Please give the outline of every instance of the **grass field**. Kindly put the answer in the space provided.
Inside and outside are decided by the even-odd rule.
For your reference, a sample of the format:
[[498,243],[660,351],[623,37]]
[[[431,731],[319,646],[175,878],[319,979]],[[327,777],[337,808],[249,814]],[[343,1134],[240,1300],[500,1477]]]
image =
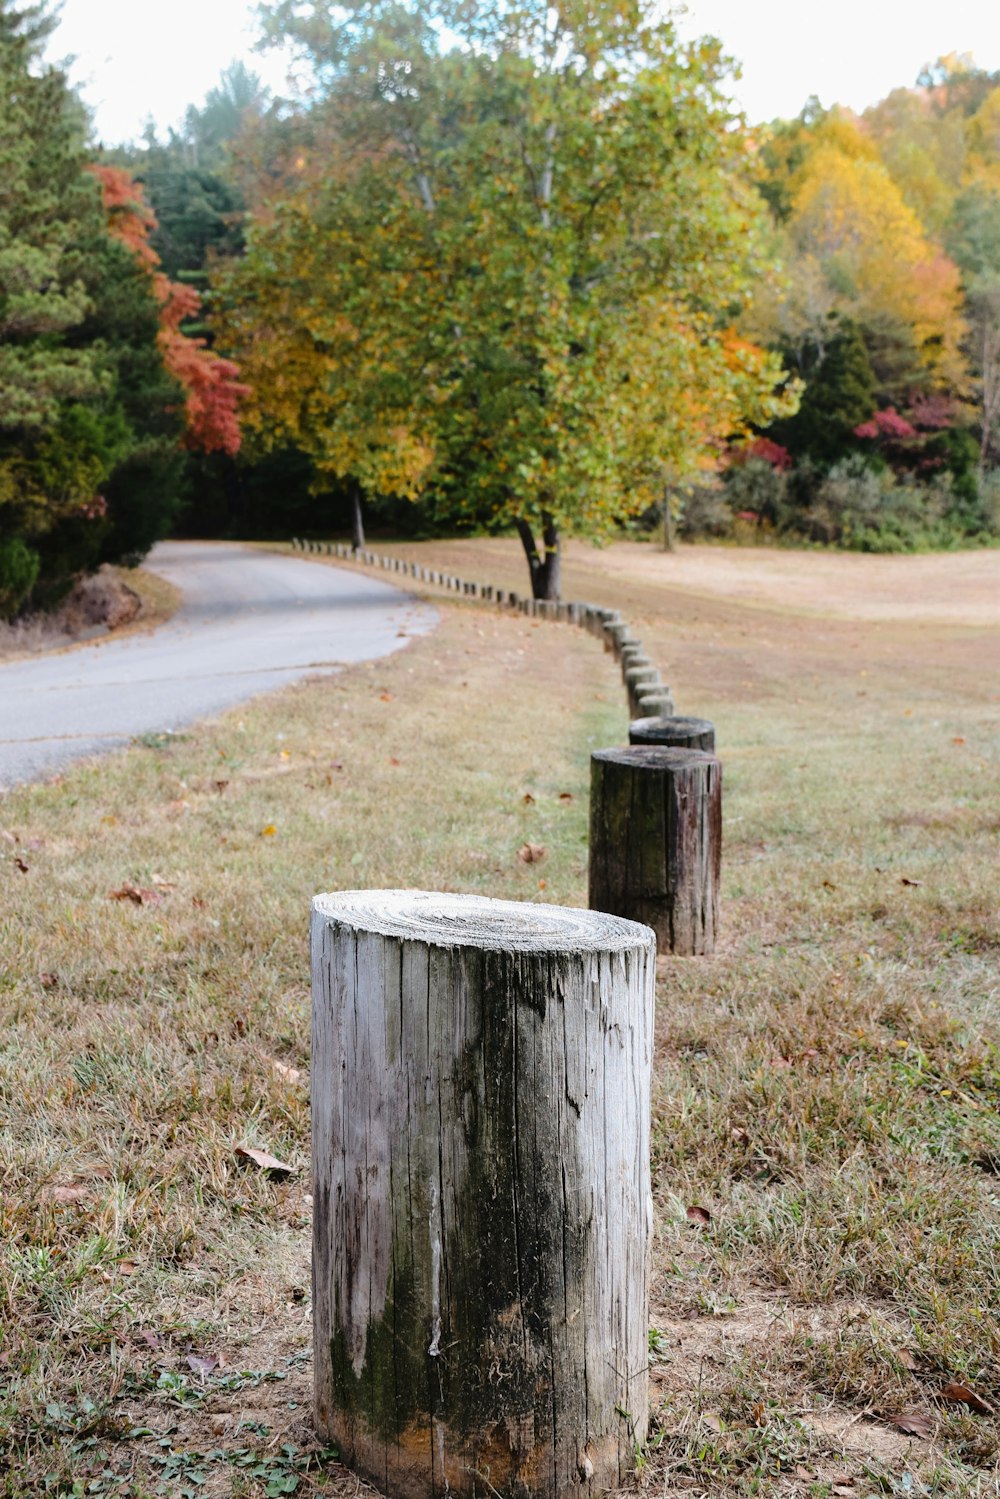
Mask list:
[[[570,552],[564,592],[622,607],[674,686],[680,709],[715,720],[725,769],[724,941],[714,959],[660,961],[654,1133],[657,1240],[651,1349],[655,1424],[636,1484],[690,1495],[1000,1493],[1000,1121],[998,858],[1000,762],[996,554],[882,559],[763,555],[699,549],[670,558],[634,546]],[[7,1468],[0,1494],[241,1495],[357,1489],[309,1437],[308,899],[317,889],[386,883],[585,903],[588,750],[624,739],[626,720],[617,672],[594,640],[569,629],[442,602],[440,630],[384,662],[290,690],[165,743],[156,740],[0,800],[0,999],[5,1040],[0,1058],[0,1424]],[[505,541],[401,546],[397,549],[524,592],[524,563]],[[260,1146],[296,1168],[282,1181],[265,1177],[235,1151]],[[549,850],[538,865],[517,860],[525,840]]]

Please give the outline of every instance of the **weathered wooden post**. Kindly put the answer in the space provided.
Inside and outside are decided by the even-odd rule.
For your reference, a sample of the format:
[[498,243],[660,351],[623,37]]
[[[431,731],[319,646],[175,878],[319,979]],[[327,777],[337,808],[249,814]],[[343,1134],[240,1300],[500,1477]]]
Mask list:
[[655,943],[648,929],[603,913],[424,892],[370,891],[317,895],[312,914],[315,1417],[320,1431],[337,1442],[343,1460],[394,1499],[423,1499],[449,1493],[493,1499],[594,1497],[625,1482],[647,1427],[648,1273],[651,1227],[649,1136]]
[[676,715],[676,706],[671,691],[667,685],[662,683],[651,687],[640,687],[636,695],[638,718],[651,717],[666,717]]
[[626,669],[623,675],[624,683],[629,703],[630,717],[636,717],[638,709],[638,691],[643,688],[651,688],[661,683],[660,672],[650,663],[649,665],[633,666]]
[[624,644],[632,639],[628,624],[617,619],[604,625],[605,648],[616,656],[620,656],[621,649]]
[[630,743],[701,750],[714,755],[716,744],[715,727],[710,721],[690,716],[659,715],[639,717],[630,724],[629,735]]
[[721,861],[721,766],[715,757],[701,751],[642,745],[594,751],[591,758],[589,906],[640,921],[655,929],[659,951],[685,955],[709,954],[714,951],[718,920]]
[[617,652],[620,665],[623,673],[634,665],[650,665],[652,661],[641,642],[629,638],[622,644]]

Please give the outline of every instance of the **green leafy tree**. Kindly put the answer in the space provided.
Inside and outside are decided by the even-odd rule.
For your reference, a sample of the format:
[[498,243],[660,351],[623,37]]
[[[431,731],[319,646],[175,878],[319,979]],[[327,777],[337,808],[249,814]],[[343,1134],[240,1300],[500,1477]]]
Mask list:
[[107,561],[138,558],[168,526],[178,496],[179,389],[165,372],[158,344],[157,310],[148,274],[109,233],[100,187],[89,167],[85,115],[60,70],[44,66],[41,51],[52,25],[40,6],[17,9],[9,0],[0,0],[0,85],[5,103],[0,115],[0,610],[10,615],[28,600],[44,606],[55,601],[79,573]]
[[798,369],[806,382],[798,410],[794,415],[774,422],[769,435],[797,455],[805,455],[824,465],[831,464],[860,446],[854,434],[855,428],[869,419],[876,409],[876,380],[861,331],[852,321],[833,318],[828,325],[826,342],[809,350],[811,357]]
[[723,63],[713,43],[683,47],[651,6],[347,5],[282,3],[266,8],[269,37],[297,45],[313,67],[318,102],[289,139],[282,168],[257,188],[247,256],[222,287],[225,335],[258,393],[251,419],[267,441],[302,443],[319,469],[376,493],[432,495],[453,514],[484,524],[517,526],[540,597],[558,593],[560,538],[568,530],[598,533],[660,496],[664,483],[697,471],[725,437],[780,407],[781,365],[732,331],[760,265],[759,218],[748,180],[748,147],[722,93]]

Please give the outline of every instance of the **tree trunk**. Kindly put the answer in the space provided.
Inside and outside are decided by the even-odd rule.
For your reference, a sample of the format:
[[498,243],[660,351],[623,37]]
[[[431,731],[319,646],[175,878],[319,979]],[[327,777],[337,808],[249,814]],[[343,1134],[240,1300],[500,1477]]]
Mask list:
[[648,1263],[651,1227],[649,1151],[654,945],[648,930],[600,913],[424,892],[365,891],[317,896],[312,921],[315,1412],[320,1431],[338,1443],[343,1460],[394,1499],[422,1499],[445,1494],[510,1499],[592,1496],[625,1483],[647,1424]]
[[365,535],[363,522],[361,485],[354,483],[351,488],[352,519],[352,546],[355,551],[363,550],[365,546]]
[[662,551],[673,552],[675,548],[673,529],[673,519],[671,511],[671,490],[669,485],[664,485],[663,510]]
[[655,929],[659,950],[688,956],[713,952],[717,929],[721,862],[721,766],[715,757],[699,751],[643,746],[595,751],[591,758],[589,906],[642,922]]
[[630,743],[634,745],[652,745],[675,748],[694,749],[714,754],[716,745],[715,727],[710,721],[688,716],[648,716],[637,719],[631,723],[629,731]]
[[544,555],[540,555],[530,523],[520,519],[515,522],[529,565],[533,599],[558,601],[560,594],[561,551],[558,527],[550,513],[543,512],[543,533]]

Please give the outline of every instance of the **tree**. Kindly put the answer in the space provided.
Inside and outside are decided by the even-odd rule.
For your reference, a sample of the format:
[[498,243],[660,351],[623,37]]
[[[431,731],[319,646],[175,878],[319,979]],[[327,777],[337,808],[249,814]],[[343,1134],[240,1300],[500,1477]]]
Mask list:
[[185,334],[181,325],[197,316],[201,300],[195,288],[171,281],[159,271],[159,258],[150,241],[158,222],[145,203],[142,189],[123,168],[98,165],[92,169],[100,182],[111,234],[128,249],[134,260],[148,273],[153,294],[159,309],[158,344],[165,368],[184,390],[185,442],[191,448],[206,452],[220,451],[232,455],[239,450],[241,438],[238,415],[239,402],[250,390],[237,380],[238,367],[207,348],[205,339]]
[[223,283],[224,332],[258,392],[249,418],[265,440],[303,442],[319,469],[377,492],[431,496],[438,507],[487,525],[516,525],[524,544],[536,595],[557,595],[560,539],[566,529],[597,533],[658,497],[664,478],[693,473],[728,435],[781,405],[779,361],[735,336],[731,325],[749,296],[760,255],[758,214],[748,182],[748,145],[722,94],[723,63],[713,43],[683,48],[650,6],[504,6],[487,2],[463,6],[279,4],[267,8],[269,37],[297,45],[313,67],[318,101],[292,136],[284,165],[255,196],[247,257]]
[[822,465],[830,465],[846,454],[857,449],[856,429],[873,416],[876,408],[876,381],[860,329],[853,322],[835,317],[829,321],[822,345],[812,347],[810,361],[799,368],[806,382],[798,411],[790,417],[777,420],[770,429],[772,438],[799,456],[808,456]]
[[90,164],[83,110],[59,70],[44,66],[40,51],[51,26],[40,6],[18,10],[7,0],[0,0],[0,82],[5,100],[0,120],[0,608],[6,616],[31,603],[42,608],[57,601],[79,574],[108,561],[137,561],[170,526],[181,495],[184,466],[180,438],[231,451],[238,441],[233,408],[240,391],[231,366],[180,333],[180,320],[197,307],[197,293],[171,285],[159,271],[148,238],[153,222],[125,173]]
[[51,26],[40,6],[19,10],[0,0],[0,84],[5,102],[0,121],[0,596],[5,614],[20,608],[30,593],[41,604],[59,597],[78,573],[121,554],[123,513],[112,480],[146,439],[145,418],[131,405],[137,374],[151,358],[164,399],[175,399],[175,387],[163,374],[156,347],[155,309],[145,279],[125,252],[108,238],[97,184],[88,172],[84,114],[61,72],[42,65],[40,53]]
[[860,136],[855,146],[846,130],[838,140],[820,140],[806,162],[795,189],[788,227],[794,244],[819,262],[829,285],[837,292],[837,307],[868,331],[869,352],[885,397],[902,402],[912,387],[960,389],[966,377],[960,348],[963,334],[958,269],[929,241],[916,215],[908,208],[885,167],[871,155]]

